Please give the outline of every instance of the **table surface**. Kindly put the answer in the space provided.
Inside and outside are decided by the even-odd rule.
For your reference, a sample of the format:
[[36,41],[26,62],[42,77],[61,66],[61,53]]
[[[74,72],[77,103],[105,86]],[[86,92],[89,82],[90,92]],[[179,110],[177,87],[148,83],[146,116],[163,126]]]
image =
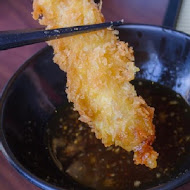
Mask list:
[[[103,8],[103,12],[107,20],[115,20],[124,18],[127,22],[132,23],[143,23],[148,24],[161,25],[168,5],[168,0],[161,0],[157,1],[147,0],[104,0]],[[32,11],[32,0],[0,0],[0,30],[12,30],[19,29],[32,28],[39,27],[38,23],[32,19],[31,13]],[[1,91],[9,79],[18,68],[30,57],[36,52],[47,44],[42,43],[40,44],[27,46],[0,52],[0,89]],[[8,162],[0,152],[0,189],[7,190],[40,190],[21,176],[15,170]],[[186,190],[190,189],[190,183],[178,188],[178,190]]]

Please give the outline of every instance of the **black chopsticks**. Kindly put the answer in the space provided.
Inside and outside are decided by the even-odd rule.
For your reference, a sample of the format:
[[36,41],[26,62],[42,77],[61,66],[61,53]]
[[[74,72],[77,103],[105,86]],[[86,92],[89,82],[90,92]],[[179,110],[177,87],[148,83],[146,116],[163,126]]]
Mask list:
[[74,35],[93,31],[98,30],[105,28],[118,26],[123,24],[123,19],[119,21],[102,23],[100,24],[87,25],[77,26],[65,28],[61,28],[49,30],[41,29],[20,30],[12,31],[1,31],[0,34],[0,50],[5,50],[18,47],[46,41],[60,38]]

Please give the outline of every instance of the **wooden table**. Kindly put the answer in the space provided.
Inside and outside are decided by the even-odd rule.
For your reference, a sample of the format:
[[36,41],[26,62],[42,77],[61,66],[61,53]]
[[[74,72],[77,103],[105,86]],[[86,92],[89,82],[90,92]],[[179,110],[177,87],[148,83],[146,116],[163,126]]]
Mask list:
[[[103,11],[105,16],[107,20],[115,20],[124,18],[127,22],[138,23],[144,23],[149,24],[162,25],[162,23],[166,10],[168,4],[168,0],[161,0],[157,1],[149,0],[104,0]],[[6,30],[21,29],[39,27],[38,23],[32,19],[31,13],[32,9],[32,0],[0,0],[0,30]],[[42,44],[28,46],[10,50],[0,52],[0,90],[2,90],[4,86],[16,70],[30,57],[36,52],[40,49],[45,46],[45,43],[40,43]],[[0,189],[5,190],[38,190],[38,188],[31,184],[16,172],[14,168],[13,169],[1,153],[0,152]],[[179,190],[186,190],[190,189],[190,183],[178,189]]]

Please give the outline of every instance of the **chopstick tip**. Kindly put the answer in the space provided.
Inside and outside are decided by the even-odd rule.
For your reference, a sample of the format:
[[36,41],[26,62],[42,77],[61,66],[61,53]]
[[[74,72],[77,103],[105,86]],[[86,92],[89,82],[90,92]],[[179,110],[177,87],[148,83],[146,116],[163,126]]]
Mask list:
[[119,26],[123,24],[124,23],[124,19],[121,19],[121,20],[113,22],[112,21],[110,22],[112,26]]

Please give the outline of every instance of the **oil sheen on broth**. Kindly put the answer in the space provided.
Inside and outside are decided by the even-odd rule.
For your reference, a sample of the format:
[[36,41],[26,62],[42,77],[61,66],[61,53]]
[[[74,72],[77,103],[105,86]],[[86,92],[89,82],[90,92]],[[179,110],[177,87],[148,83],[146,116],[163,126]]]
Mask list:
[[48,135],[50,152],[55,163],[61,171],[68,174],[76,181],[84,186],[96,189],[115,189],[119,190],[126,189],[146,189],[156,184],[160,184],[170,179],[176,178],[178,174],[186,172],[181,168],[174,167],[179,163],[181,163],[190,150],[190,130],[188,126],[190,122],[190,110],[189,106],[181,96],[173,91],[165,87],[153,82],[144,80],[134,80],[133,82],[139,95],[140,93],[149,105],[155,108],[155,114],[154,123],[156,126],[156,134],[157,138],[154,144],[155,151],[159,152],[158,165],[156,169],[151,170],[144,166],[137,166],[132,162],[133,154],[126,151],[119,147],[112,146],[107,148],[95,137],[94,133],[90,133],[90,128],[85,124],[78,120],[79,116],[77,112],[73,111],[72,107],[69,103],[58,109],[56,112],[48,122]]

